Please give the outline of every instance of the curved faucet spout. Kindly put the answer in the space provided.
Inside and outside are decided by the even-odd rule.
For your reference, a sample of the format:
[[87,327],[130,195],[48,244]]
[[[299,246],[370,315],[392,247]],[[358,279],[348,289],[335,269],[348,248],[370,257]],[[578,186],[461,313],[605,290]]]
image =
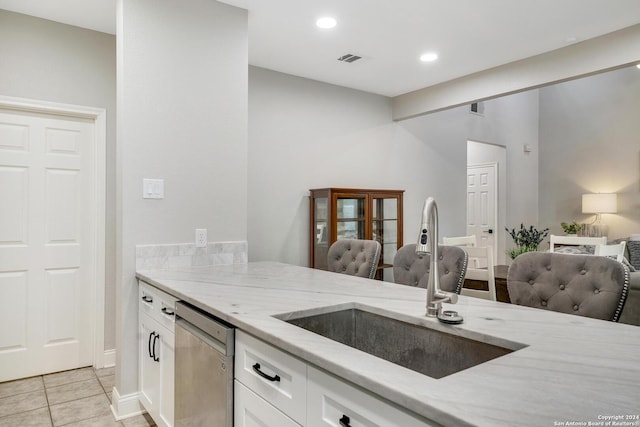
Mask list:
[[436,202],[432,197],[428,197],[424,204],[422,214],[420,231],[416,247],[416,253],[420,258],[429,254],[430,260],[430,267],[427,287],[426,306],[426,315],[430,317],[437,317],[441,311],[441,304],[444,302],[457,303],[457,294],[440,290],[438,261],[439,259],[438,236],[438,215]]

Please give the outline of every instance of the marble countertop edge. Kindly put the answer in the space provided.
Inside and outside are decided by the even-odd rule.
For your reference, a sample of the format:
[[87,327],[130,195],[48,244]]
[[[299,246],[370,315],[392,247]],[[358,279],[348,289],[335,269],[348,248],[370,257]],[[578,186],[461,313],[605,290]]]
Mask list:
[[[277,263],[250,263],[244,266],[138,271],[138,278],[233,324],[241,329],[317,366],[379,395],[428,419],[446,425],[508,425],[517,421],[519,425],[553,425],[552,420],[564,421],[563,414],[572,415],[573,411],[561,406],[528,420],[517,420],[517,413],[532,415],[526,407],[515,410],[520,405],[544,405],[554,398],[563,399],[565,405],[583,406],[585,398],[597,395],[598,389],[628,393],[615,399],[601,399],[603,412],[635,409],[633,396],[640,395],[640,328],[461,296],[458,305],[447,305],[465,315],[465,324],[453,327],[424,316],[424,290],[345,276]],[[524,347],[520,350],[437,380],[411,371],[291,325],[277,318],[296,311],[329,309],[338,304],[365,306],[374,312],[395,313],[394,317],[441,330],[455,329],[458,335],[469,336],[500,345],[510,341]],[[596,417],[598,410],[586,407],[575,416]],[[487,380],[492,383],[484,395],[477,392]],[[578,393],[568,393],[577,386],[581,387]],[[513,406],[512,415],[504,409]]]

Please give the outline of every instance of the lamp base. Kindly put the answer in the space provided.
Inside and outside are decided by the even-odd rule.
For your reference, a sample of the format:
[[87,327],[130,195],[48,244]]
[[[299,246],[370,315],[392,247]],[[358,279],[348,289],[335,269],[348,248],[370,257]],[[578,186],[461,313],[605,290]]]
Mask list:
[[584,237],[597,237],[608,236],[608,226],[604,224],[600,224],[582,223],[581,225],[581,229],[578,235]]

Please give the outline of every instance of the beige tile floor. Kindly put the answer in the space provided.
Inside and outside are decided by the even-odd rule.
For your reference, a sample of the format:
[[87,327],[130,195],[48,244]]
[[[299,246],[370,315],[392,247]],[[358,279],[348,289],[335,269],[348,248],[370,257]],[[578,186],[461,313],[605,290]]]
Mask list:
[[0,383],[0,427],[21,426],[36,426],[105,427],[109,426],[130,427],[140,427],[155,426],[153,420],[146,414],[116,422],[110,408],[111,394],[115,377],[114,368],[94,370],[91,366],[74,370]]

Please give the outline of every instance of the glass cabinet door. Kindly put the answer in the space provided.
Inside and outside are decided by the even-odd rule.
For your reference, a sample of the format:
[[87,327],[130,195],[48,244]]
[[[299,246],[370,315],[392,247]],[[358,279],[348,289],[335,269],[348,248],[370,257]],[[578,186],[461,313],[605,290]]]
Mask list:
[[337,239],[365,239],[366,225],[365,216],[366,198],[362,197],[338,197],[336,205],[336,225]]
[[[391,266],[398,247],[398,199],[394,197],[373,197],[372,215],[373,223],[373,239],[381,243],[382,249],[380,260],[381,267],[386,267]],[[383,280],[392,281],[391,269],[387,269],[383,271]]]
[[314,265],[318,268],[326,269],[327,263],[327,255],[329,244],[329,235],[330,231],[328,197],[319,197],[314,199],[314,220],[315,230],[314,251]]
[[315,214],[316,236],[316,243],[320,244],[328,242],[327,230],[328,224],[328,198],[324,197],[325,198],[315,198]]

